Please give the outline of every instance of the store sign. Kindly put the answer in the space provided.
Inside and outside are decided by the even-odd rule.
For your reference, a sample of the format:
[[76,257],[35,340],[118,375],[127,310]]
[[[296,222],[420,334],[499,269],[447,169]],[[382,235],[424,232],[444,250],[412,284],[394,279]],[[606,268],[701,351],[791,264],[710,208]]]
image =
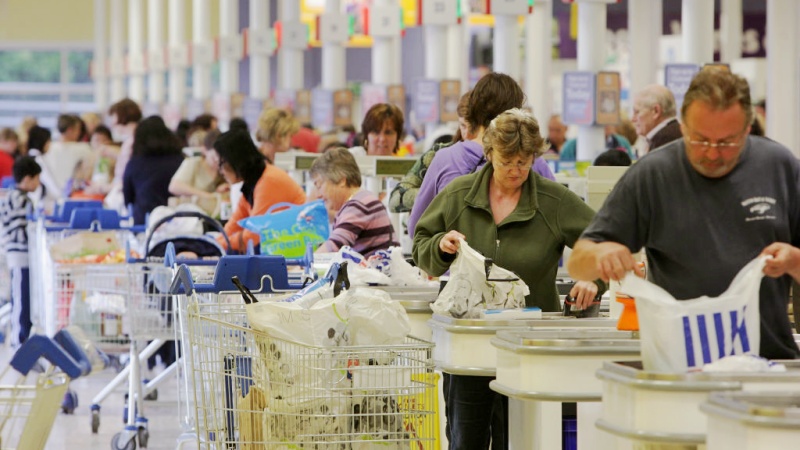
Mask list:
[[440,82],[436,80],[417,80],[414,85],[414,107],[417,123],[430,123],[434,124],[439,122],[439,109],[440,101],[439,94]]
[[595,121],[595,125],[616,125],[620,123],[620,95],[621,87],[620,74],[617,72],[598,72],[595,78],[595,96],[596,100]]
[[565,124],[580,125],[592,125],[594,120],[595,90],[594,73],[585,71],[570,71],[563,74],[563,110],[562,119]]
[[677,110],[680,110],[683,100],[693,78],[700,70],[699,66],[695,64],[667,64],[665,67],[665,86],[673,93]]

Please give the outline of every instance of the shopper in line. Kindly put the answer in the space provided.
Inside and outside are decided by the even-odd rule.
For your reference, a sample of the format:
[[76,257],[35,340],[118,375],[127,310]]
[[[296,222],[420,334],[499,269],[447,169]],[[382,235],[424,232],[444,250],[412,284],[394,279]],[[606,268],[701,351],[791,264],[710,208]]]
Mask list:
[[777,142],[749,135],[753,112],[749,87],[744,78],[726,71],[704,69],[692,80],[681,108],[683,137],[642,158],[626,171],[576,246],[568,262],[569,273],[576,279],[583,280],[598,278],[620,280],[630,271],[639,271],[632,255],[644,247],[647,257],[649,278],[677,299],[717,296],[724,292],[740,269],[759,254],[773,256],[766,263],[760,294],[760,356],[771,359],[791,359],[800,356],[787,315],[788,295],[792,279],[800,280],[800,163],[789,150]]
[[[555,280],[559,260],[565,246],[572,246],[595,214],[587,204],[564,186],[532,172],[533,162],[545,151],[545,142],[540,134],[539,125],[532,115],[519,109],[512,109],[501,114],[493,120],[482,135],[484,155],[489,162],[476,173],[455,179],[436,196],[419,221],[414,238],[413,257],[418,266],[431,275],[440,276],[448,270],[459,248],[461,239],[499,266],[512,271],[528,285],[530,293],[525,300],[527,306],[536,306],[545,311],[561,311]],[[450,444],[452,450],[486,450],[491,436],[493,449],[507,448],[507,399],[488,388],[493,377],[451,375],[445,395]],[[571,293],[581,306],[587,306],[605,286],[600,283],[582,282],[576,284]],[[499,430],[489,427],[498,396],[506,419]]]
[[346,245],[367,258],[379,250],[386,250],[390,247],[399,245],[398,240],[387,211],[377,195],[361,188],[362,180],[359,168],[353,155],[345,148],[331,148],[315,160],[309,172],[319,197],[325,201],[326,206],[335,216],[330,236],[317,250],[317,252],[334,252]]
[[[414,236],[415,225],[435,196],[456,177],[479,171],[486,163],[482,146],[483,134],[494,118],[504,111],[514,108],[521,108],[525,99],[524,93],[515,80],[506,74],[496,73],[489,73],[479,80],[470,95],[465,120],[468,125],[468,133],[464,140],[449,147],[439,150],[430,165],[417,194],[408,222],[409,235]],[[554,181],[554,175],[545,161],[536,157],[532,163],[534,172]]]
[[16,185],[0,203],[0,217],[2,221],[2,240],[6,254],[6,262],[10,271],[12,304],[12,346],[16,346],[26,341],[30,334],[32,325],[31,316],[27,224],[27,217],[32,211],[32,201],[28,198],[28,194],[35,191],[39,186],[39,176],[41,168],[32,157],[25,156],[20,158],[13,164],[13,174]]
[[354,147],[349,150],[356,156],[370,155],[377,156],[391,156],[397,154],[404,134],[404,114],[397,106],[387,103],[379,103],[371,107],[367,112],[361,126],[361,132],[364,137],[363,147]]

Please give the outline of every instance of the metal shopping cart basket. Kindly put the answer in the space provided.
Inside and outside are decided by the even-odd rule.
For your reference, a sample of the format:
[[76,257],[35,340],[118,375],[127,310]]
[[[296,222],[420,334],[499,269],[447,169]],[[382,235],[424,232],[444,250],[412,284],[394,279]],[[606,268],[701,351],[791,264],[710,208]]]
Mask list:
[[436,389],[431,355],[434,344],[409,336],[402,344],[340,347],[313,346],[276,337],[248,328],[246,306],[240,301],[202,302],[195,293],[188,304],[188,334],[192,357],[196,414],[199,441],[208,449],[279,449],[302,448],[327,449],[366,449],[376,447],[394,449],[433,449],[435,445]]
[[[199,436],[196,414],[194,377],[192,371],[195,352],[189,338],[188,305],[193,302],[240,305],[242,301],[240,296],[231,280],[232,274],[239,274],[242,284],[252,290],[258,298],[265,300],[287,292],[295,292],[303,286],[303,281],[289,274],[287,267],[291,265],[301,266],[308,271],[312,270],[310,253],[300,260],[287,260],[280,256],[225,256],[218,261],[209,280],[203,270],[198,274],[194,265],[200,262],[192,261],[187,264],[183,260],[177,271],[173,288],[176,304],[176,337],[181,343],[182,351],[178,392],[179,396],[181,425],[184,432],[178,442],[178,448],[206,440],[205,436]],[[167,260],[174,260],[174,252],[167,250]]]
[[[106,359],[82,338],[79,328],[59,331],[53,339],[40,335],[32,335],[16,352],[9,363],[0,375],[0,435],[0,450],[39,450],[44,449],[57,414],[59,410],[58,406],[67,390],[69,380],[87,375],[97,368],[105,367]],[[31,372],[36,368],[42,371],[40,361],[43,357],[52,364],[42,372]]]

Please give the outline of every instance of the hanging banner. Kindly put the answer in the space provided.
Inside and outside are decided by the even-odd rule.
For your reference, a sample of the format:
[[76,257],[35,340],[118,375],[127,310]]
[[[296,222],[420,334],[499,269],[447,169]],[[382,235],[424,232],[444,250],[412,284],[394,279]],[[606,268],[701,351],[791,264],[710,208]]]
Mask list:
[[406,109],[406,96],[405,89],[404,85],[400,84],[401,85],[394,85],[388,86],[387,91],[387,102],[392,104],[398,107],[405,115]]
[[416,81],[414,85],[414,109],[417,123],[423,124],[428,123],[434,124],[439,122],[439,102],[440,104],[439,94],[440,82],[436,80],[428,80],[422,79]]
[[665,69],[665,86],[672,92],[675,99],[676,107],[679,112],[685,95],[691,82],[694,77],[700,70],[699,66],[695,64],[690,64],[666,64]]
[[595,121],[595,125],[616,125],[620,123],[620,93],[621,87],[620,74],[617,72],[598,72],[595,78],[596,82],[595,91],[596,104]]
[[563,74],[563,109],[562,120],[565,124],[578,125],[592,125],[594,120],[594,105],[595,101],[594,94],[595,92],[594,73],[585,71],[570,71]]
[[312,101],[314,105],[312,112],[312,123],[315,128],[325,129],[332,128],[334,121],[334,107],[333,94],[331,91],[323,89],[314,89],[312,92]]
[[352,115],[353,93],[347,89],[342,90],[338,90],[334,92],[334,112],[335,110],[334,123],[335,126],[342,126],[353,125]]
[[379,85],[364,83],[361,86],[361,104],[362,116],[365,116],[369,109],[375,105],[388,102],[388,98],[387,87],[384,85]]
[[258,129],[258,120],[262,112],[266,107],[266,102],[260,99],[245,98],[242,103],[242,116],[247,123],[250,131],[254,131]]
[[302,124],[307,124],[312,122],[311,111],[311,99],[312,95],[310,90],[299,90],[296,94],[295,104],[293,113],[296,119]]
[[460,93],[461,89],[459,80],[445,80],[440,82],[440,122],[446,122],[457,121],[458,119],[457,109],[460,98]]

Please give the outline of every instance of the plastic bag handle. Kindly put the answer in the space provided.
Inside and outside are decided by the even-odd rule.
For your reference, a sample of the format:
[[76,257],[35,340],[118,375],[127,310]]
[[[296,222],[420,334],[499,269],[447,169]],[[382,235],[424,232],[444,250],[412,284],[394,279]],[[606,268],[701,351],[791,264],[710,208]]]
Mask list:
[[302,205],[297,205],[293,203],[287,202],[282,202],[271,205],[270,207],[269,207],[265,214],[271,214],[277,209],[282,208],[286,208],[288,209],[292,207],[300,206]]

